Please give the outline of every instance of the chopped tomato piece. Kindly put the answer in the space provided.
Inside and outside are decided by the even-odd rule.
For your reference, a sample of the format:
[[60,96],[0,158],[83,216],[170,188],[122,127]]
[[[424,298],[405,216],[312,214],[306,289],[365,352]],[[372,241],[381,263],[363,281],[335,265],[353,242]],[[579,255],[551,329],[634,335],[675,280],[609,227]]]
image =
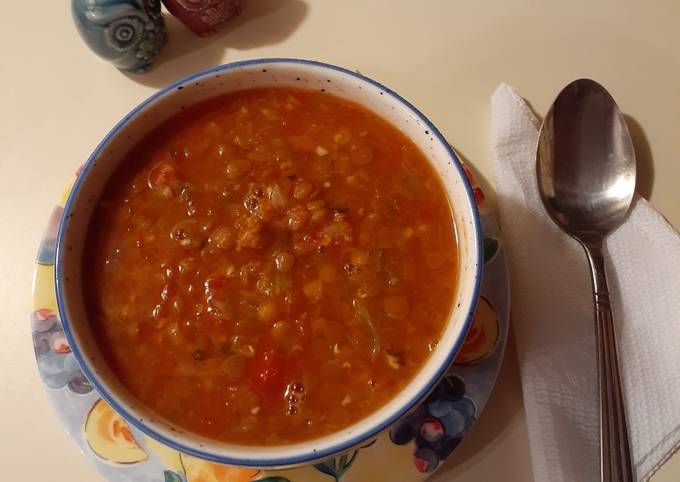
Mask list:
[[153,191],[167,198],[172,197],[174,193],[173,188],[175,186],[177,179],[176,172],[173,166],[168,163],[163,162],[158,164],[150,170],[147,179],[148,186]]

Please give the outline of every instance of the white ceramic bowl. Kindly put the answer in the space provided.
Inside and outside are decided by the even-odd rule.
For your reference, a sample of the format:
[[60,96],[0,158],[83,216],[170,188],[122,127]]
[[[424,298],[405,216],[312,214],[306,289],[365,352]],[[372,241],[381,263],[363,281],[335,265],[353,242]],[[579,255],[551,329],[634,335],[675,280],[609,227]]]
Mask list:
[[[227,64],[187,77],[158,92],[135,108],[112,129],[90,156],[68,199],[58,234],[55,276],[59,311],[70,346],[84,373],[102,397],[130,423],[157,440],[182,452],[221,463],[265,468],[294,466],[326,458],[353,448],[385,429],[411,409],[431,391],[447,370],[462,343],[473,316],[479,292],[482,268],[481,233],[477,209],[472,192],[459,161],[450,146],[430,121],[407,101],[383,85],[346,69],[313,61],[286,59],[262,59]],[[193,104],[217,95],[244,89],[270,86],[286,86],[324,91],[356,102],[377,113],[402,131],[417,144],[441,177],[452,205],[459,246],[459,273],[452,313],[435,351],[412,381],[387,404],[366,418],[336,433],[305,442],[278,446],[245,446],[218,442],[180,429],[143,406],[120,383],[107,365],[93,337],[87,319],[82,292],[82,253],[87,228],[96,202],[108,180],[131,147],[167,118]]]

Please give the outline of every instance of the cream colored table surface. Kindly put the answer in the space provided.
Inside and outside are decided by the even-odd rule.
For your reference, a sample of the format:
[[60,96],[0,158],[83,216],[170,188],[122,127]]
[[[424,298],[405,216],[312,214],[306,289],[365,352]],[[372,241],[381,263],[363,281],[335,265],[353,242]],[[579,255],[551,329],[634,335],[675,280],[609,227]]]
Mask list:
[[[33,261],[48,213],[78,164],[84,161],[101,137],[125,113],[160,86],[196,70],[237,59],[280,56],[316,59],[356,69],[390,86],[421,108],[481,173],[486,187],[492,185],[488,149],[489,97],[501,80],[511,83],[543,114],[560,88],[569,81],[586,75],[605,84],[629,117],[640,164],[640,190],[676,226],[680,226],[679,162],[680,142],[680,3],[676,0],[638,1],[452,0],[371,1],[345,0],[247,0],[244,14],[221,33],[208,41],[194,37],[173,20],[168,20],[169,41],[153,70],[144,76],[125,76],[87,51],[73,27],[67,1],[22,1],[3,1],[0,25],[0,218],[0,299],[3,303],[0,332],[0,465],[3,481],[98,481],[102,480],[63,431],[44,394],[34,361],[29,323]],[[484,415],[435,480],[528,482],[532,480],[525,422],[514,350],[510,348],[495,391]],[[680,456],[676,456],[654,477],[656,482],[680,481]]]

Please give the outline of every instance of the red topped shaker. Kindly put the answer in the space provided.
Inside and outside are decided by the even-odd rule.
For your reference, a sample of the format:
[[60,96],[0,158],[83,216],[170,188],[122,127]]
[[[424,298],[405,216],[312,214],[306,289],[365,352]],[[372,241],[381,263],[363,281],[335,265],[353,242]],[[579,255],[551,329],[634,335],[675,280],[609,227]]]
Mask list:
[[241,11],[241,0],[163,0],[163,2],[170,13],[176,17],[188,28],[193,32],[202,36],[208,36],[215,32],[223,23],[238,15]]

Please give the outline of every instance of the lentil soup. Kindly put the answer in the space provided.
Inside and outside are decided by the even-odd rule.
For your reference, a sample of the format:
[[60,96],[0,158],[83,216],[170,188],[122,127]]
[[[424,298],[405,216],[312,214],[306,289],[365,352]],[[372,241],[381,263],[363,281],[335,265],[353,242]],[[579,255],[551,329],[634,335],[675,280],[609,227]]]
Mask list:
[[454,297],[458,259],[455,230],[449,202],[439,178],[417,147],[395,127],[361,106],[326,93],[288,88],[269,88],[242,91],[209,100],[172,117],[131,151],[98,201],[89,230],[83,270],[88,317],[96,339],[114,373],[137,399],[178,427],[227,443],[270,445],[299,442],[336,432],[374,412],[404,388],[427,360],[448,321]]

